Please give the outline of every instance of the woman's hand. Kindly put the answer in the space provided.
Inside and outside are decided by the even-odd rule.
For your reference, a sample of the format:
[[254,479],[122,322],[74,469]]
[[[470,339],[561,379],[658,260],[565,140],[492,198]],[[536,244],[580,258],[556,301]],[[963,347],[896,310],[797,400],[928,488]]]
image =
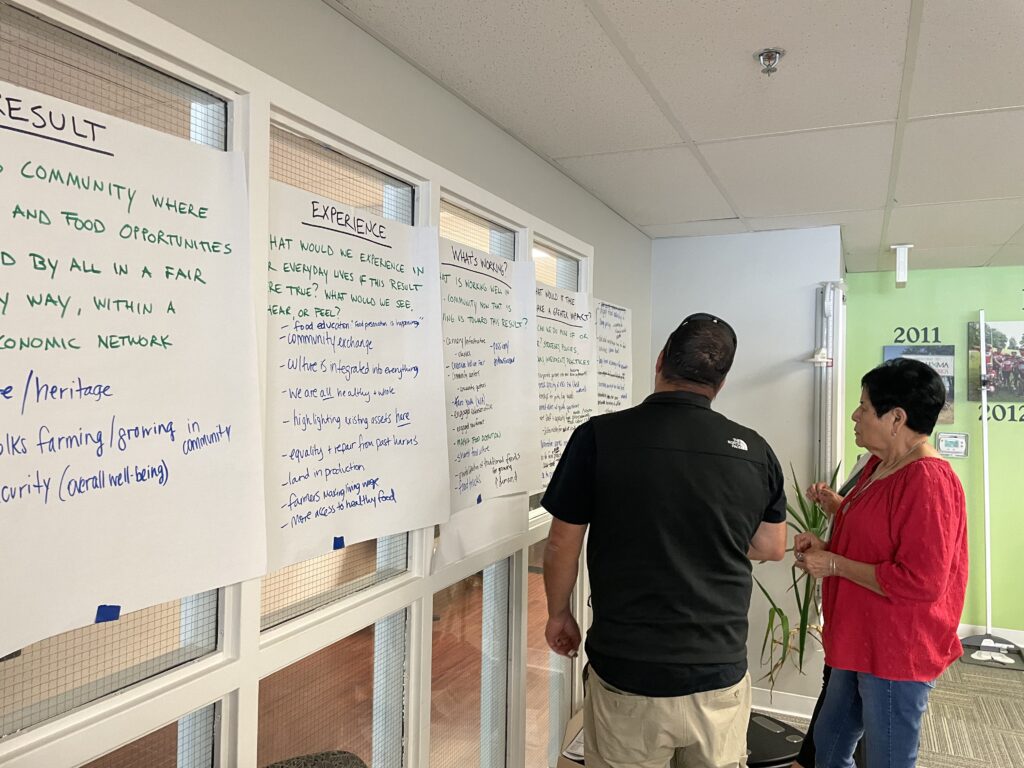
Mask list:
[[835,514],[843,499],[826,482],[819,482],[812,485],[804,492],[808,499],[822,507],[826,514],[831,517]]
[[796,567],[818,579],[831,575],[835,575],[835,557],[828,551],[824,549],[811,549],[801,553],[797,553]]
[[794,538],[794,552],[799,555],[812,550],[825,550],[827,545],[817,536],[810,532],[800,532]]
[[814,534],[809,532],[801,532],[796,535],[794,539],[794,548],[795,566],[808,573],[806,565],[808,558],[813,555],[817,556],[820,553],[824,554],[827,562],[829,555],[824,542]]

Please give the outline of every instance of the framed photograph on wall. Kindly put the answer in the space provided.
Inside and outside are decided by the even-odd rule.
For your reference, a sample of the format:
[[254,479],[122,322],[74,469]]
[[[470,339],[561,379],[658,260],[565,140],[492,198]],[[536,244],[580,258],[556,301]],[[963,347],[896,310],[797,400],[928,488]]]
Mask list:
[[954,371],[955,345],[888,345],[883,347],[883,361],[903,357],[918,360],[928,365],[938,372],[942,379],[946,389],[946,401],[938,417],[938,424],[952,424],[954,419]]
[[[1024,321],[1008,321],[1004,322],[986,322],[986,366],[989,380],[988,395],[989,402],[1024,402]],[[981,359],[979,322],[969,322],[968,327],[968,401],[981,401],[980,377]]]

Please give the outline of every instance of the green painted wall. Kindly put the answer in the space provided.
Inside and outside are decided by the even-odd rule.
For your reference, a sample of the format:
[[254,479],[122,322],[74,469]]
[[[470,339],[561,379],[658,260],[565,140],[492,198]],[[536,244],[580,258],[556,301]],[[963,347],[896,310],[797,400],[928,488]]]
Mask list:
[[[954,424],[936,426],[936,431],[969,433],[969,458],[950,460],[964,487],[967,501],[971,566],[963,623],[983,625],[985,620],[982,431],[979,402],[967,402],[967,322],[978,320],[978,310],[985,309],[987,322],[1024,321],[1024,267],[985,268],[911,271],[906,288],[895,289],[894,272],[848,274],[846,414],[852,413],[860,396],[860,377],[882,360],[882,346],[893,344],[896,327],[938,327],[941,343],[956,346]],[[1024,630],[1024,420],[989,423],[993,585],[993,627]],[[853,439],[852,422],[848,422],[846,437],[847,467],[860,451]],[[1024,419],[1024,401],[1016,406],[1016,418]]]

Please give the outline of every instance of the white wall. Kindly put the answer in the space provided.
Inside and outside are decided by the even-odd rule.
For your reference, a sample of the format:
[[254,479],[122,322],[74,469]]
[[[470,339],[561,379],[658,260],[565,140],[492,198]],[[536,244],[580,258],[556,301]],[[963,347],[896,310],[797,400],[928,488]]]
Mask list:
[[593,295],[632,308],[636,392],[644,392],[650,380],[650,239],[541,158],[319,0],[133,0],[137,4],[303,92],[428,159],[439,164],[595,247]]
[[[737,359],[714,409],[762,434],[773,447],[788,476],[791,463],[802,482],[809,482],[814,456],[813,369],[806,361],[815,347],[816,290],[821,282],[841,279],[841,248],[839,227],[735,235],[654,240],[652,250],[652,356],[657,354],[669,334],[686,315],[702,310],[720,316],[733,326],[738,337]],[[816,697],[820,686],[820,659],[815,659],[806,676],[786,674],[776,688],[775,706],[797,710],[808,702],[787,697],[785,693]],[[755,681],[761,676],[760,649],[765,627],[766,602],[756,588],[751,606],[749,657],[751,673]],[[793,597],[784,590],[790,582],[789,563],[756,566],[755,573],[791,606]]]

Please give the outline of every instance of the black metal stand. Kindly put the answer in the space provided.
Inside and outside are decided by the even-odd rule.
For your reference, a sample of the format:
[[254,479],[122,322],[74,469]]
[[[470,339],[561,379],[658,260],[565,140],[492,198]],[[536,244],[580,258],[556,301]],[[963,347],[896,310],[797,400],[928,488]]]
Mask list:
[[[774,718],[756,712],[751,714],[750,722],[748,726],[748,768],[789,768],[801,749],[805,734],[796,728]],[[860,742],[854,754],[855,766],[865,766],[866,762],[863,753],[863,742]]]
[[752,713],[748,727],[747,741],[748,745],[748,768],[788,768],[799,753],[805,735],[794,727],[776,719],[759,713]]

